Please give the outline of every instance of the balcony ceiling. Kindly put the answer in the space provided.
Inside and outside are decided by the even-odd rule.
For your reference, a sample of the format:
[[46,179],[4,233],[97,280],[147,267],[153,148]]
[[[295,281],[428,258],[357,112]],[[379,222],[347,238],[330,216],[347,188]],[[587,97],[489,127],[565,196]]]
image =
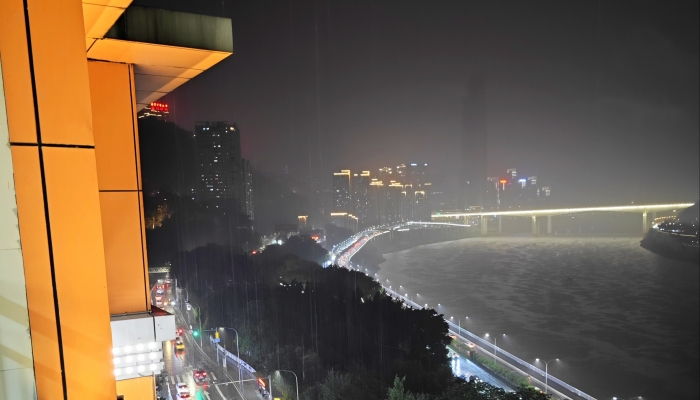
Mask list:
[[91,0],[87,1],[83,0],[82,5],[83,11],[84,25],[86,40],[86,50],[88,50],[96,40],[101,39],[114,24],[133,0]]
[[97,0],[83,4],[88,59],[134,64],[137,109],[140,110],[232,54],[233,46],[230,19],[206,16],[133,6],[129,7],[130,0]]

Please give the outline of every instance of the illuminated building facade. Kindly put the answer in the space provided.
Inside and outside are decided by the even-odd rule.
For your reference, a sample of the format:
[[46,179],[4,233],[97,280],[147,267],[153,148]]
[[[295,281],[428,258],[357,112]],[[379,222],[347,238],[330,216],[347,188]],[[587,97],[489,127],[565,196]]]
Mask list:
[[411,163],[407,165],[404,164],[397,166],[396,170],[398,178],[394,178],[404,184],[408,184],[417,185],[422,184],[426,182],[426,178],[428,165],[424,163]]
[[[372,177],[370,171],[363,171],[359,174],[352,175],[348,169],[334,174],[334,184],[335,204],[337,213],[346,212],[346,201],[351,201],[353,213],[358,220],[358,226],[362,228],[401,221],[429,221],[431,212],[432,184],[426,181],[427,177],[427,164],[412,163],[408,165],[402,164],[393,169],[388,167],[380,168],[376,178]],[[348,197],[346,193],[348,187],[352,195]]]
[[333,197],[334,213],[351,213],[353,208],[352,205],[351,178],[351,174],[350,170],[341,170],[341,171],[333,174]]
[[507,210],[535,208],[547,205],[551,205],[551,186],[539,186],[537,176],[523,177],[518,177],[516,168],[512,168],[507,170],[505,175],[500,177],[489,177],[487,180],[487,187],[484,199],[484,209],[491,210]]
[[231,21],[227,19],[130,6],[131,0],[105,1],[4,0],[0,2],[0,232],[0,256],[3,278],[0,282],[0,399],[67,399],[113,400],[122,394],[126,400],[155,398],[155,376],[162,368],[162,341],[174,338],[174,316],[151,306],[146,248],[141,169],[138,145],[137,112],[233,53]]
[[330,214],[331,223],[339,227],[345,228],[350,230],[356,232],[358,228],[358,218],[352,214],[344,212],[335,212]]
[[298,216],[298,232],[303,232],[307,230],[308,228],[308,216],[304,215],[305,216]]
[[354,214],[359,218],[359,226],[364,227],[369,226],[370,218],[369,219],[370,211],[370,184],[371,182],[370,171],[363,171],[359,174],[354,174],[352,184],[352,197]]

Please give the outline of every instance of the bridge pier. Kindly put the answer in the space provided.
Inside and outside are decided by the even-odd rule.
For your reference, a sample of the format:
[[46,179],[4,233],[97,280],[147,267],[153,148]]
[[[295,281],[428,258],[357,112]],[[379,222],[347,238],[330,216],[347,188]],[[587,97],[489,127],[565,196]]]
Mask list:
[[487,216],[483,215],[481,217],[481,234],[483,235],[487,235],[488,231],[488,227]]
[[550,215],[548,216],[547,217],[547,234],[550,235],[552,234],[552,216]]
[[534,236],[538,235],[537,218],[535,214],[533,214],[532,217],[532,235]]
[[498,233],[500,234],[502,231],[502,218],[501,216],[497,216],[498,220]]

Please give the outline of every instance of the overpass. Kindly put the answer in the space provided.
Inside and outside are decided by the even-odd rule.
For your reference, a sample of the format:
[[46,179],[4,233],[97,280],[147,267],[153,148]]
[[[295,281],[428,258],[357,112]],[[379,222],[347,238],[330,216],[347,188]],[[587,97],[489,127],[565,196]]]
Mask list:
[[[537,222],[537,217],[547,217],[547,233],[551,235],[552,231],[551,216],[558,215],[591,212],[629,212],[642,214],[642,233],[646,233],[649,229],[648,212],[652,212],[652,221],[655,217],[656,212],[689,208],[695,203],[674,203],[672,204],[629,205],[594,207],[568,208],[525,210],[491,211],[473,212],[436,212],[431,215],[431,220],[450,219],[458,219],[463,218],[466,225],[469,221],[469,217],[480,217],[481,229],[481,234],[487,234],[488,230],[488,217],[509,216],[520,216],[532,218],[532,233],[535,234],[539,233]],[[499,229],[501,233],[501,218],[498,219]]]

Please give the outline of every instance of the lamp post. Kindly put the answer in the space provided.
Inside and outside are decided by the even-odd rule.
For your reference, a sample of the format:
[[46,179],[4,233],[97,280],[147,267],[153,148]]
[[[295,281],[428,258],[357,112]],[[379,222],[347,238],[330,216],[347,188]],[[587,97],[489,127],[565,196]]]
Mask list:
[[559,361],[559,359],[557,358],[548,360],[548,361],[541,360],[538,358],[536,360],[537,362],[541,362],[540,361],[545,363],[545,394],[547,394],[548,390],[548,363],[552,361]]
[[[295,376],[296,392],[296,400],[299,400],[298,381],[297,375],[292,371],[288,370],[277,370],[277,372],[287,372],[291,373]],[[270,392],[270,396],[272,396],[272,392]]]
[[238,363],[239,386],[240,387],[242,391],[242,387],[241,380],[242,382],[241,371],[240,361],[239,344],[239,338],[237,330],[235,328],[227,327],[220,327],[217,329],[222,330],[229,329],[234,331],[236,334],[236,343]]
[[[494,362],[496,362],[497,354],[497,336],[495,335],[493,336],[494,342]],[[489,337],[490,336],[488,332],[487,334],[486,332],[485,337]],[[502,336],[507,336],[504,334],[502,334]]]

